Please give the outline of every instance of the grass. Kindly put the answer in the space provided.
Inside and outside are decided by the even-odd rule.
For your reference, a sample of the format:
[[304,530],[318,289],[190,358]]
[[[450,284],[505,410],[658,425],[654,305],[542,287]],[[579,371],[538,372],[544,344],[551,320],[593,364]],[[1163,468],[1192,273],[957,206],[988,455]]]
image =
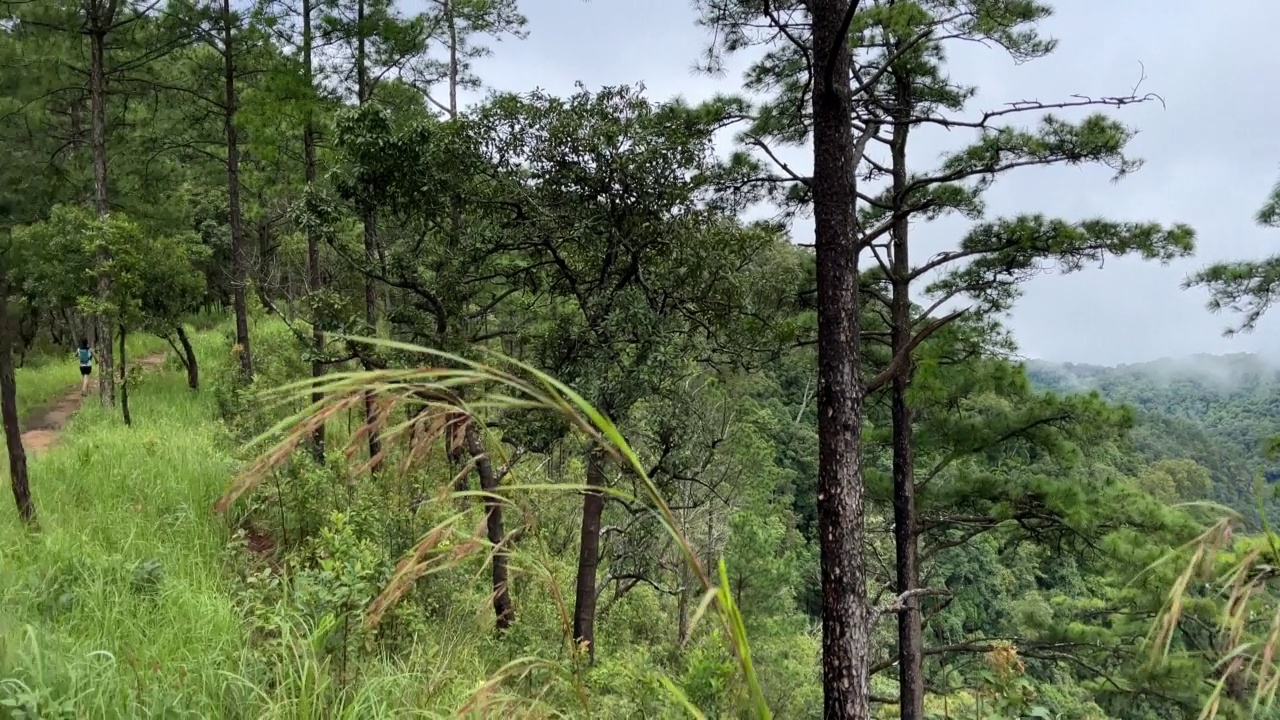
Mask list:
[[[57,446],[31,459],[31,479],[41,530],[33,535],[21,526],[11,505],[0,517],[0,712],[23,718],[201,717],[216,718],[582,717],[587,702],[583,671],[561,644],[564,608],[550,601],[539,575],[562,588],[572,577],[572,559],[532,536],[515,557],[520,622],[505,639],[495,638],[479,561],[414,585],[415,601],[396,608],[389,619],[394,645],[363,644],[374,636],[358,631],[365,599],[348,614],[331,610],[347,590],[376,595],[392,577],[381,575],[403,552],[342,531],[359,522],[390,526],[394,518],[377,495],[383,484],[363,484],[370,497],[343,510],[348,520],[331,520],[315,538],[324,547],[298,548],[326,560],[283,577],[261,559],[236,549],[226,516],[211,512],[237,471],[235,445],[217,416],[214,390],[191,393],[180,372],[163,368],[148,374],[132,392],[135,426],[125,427],[115,412],[88,402]],[[638,593],[601,623],[603,633],[618,643],[619,654],[591,671],[591,716],[636,716],[640,708],[665,708],[642,716],[685,717],[675,706],[688,703],[677,684],[655,681],[654,655],[623,650],[628,626],[648,634],[657,609]],[[723,577],[708,579],[710,609],[724,616],[723,634],[737,654],[759,718],[764,716],[742,624]],[[204,332],[196,338],[207,387],[212,387],[230,357],[224,338]],[[718,649],[705,667],[724,673],[724,640],[705,640]],[[617,433],[604,418],[577,417],[606,436]],[[51,363],[42,381],[55,388],[58,363]],[[292,497],[315,491],[316,485],[283,488]],[[558,385],[545,391],[581,403]],[[358,375],[329,378],[340,385],[357,380]],[[347,636],[355,638],[347,666]],[[444,502],[436,514],[453,513]]]
[[[273,478],[273,472],[286,467],[316,426],[329,422],[373,396],[382,408],[380,428],[387,465],[411,474],[415,465],[443,442],[454,417],[464,415],[469,433],[484,434],[478,410],[532,408],[554,412],[638,479],[638,496],[629,500],[645,503],[686,564],[703,595],[690,626],[696,626],[704,612],[719,619],[718,630],[740,672],[740,710],[747,716],[768,720],[773,716],[753,661],[744,618],[730,590],[729,574],[722,560],[717,573],[705,566],[634,449],[611,421],[569,387],[530,366],[495,356],[493,365],[389,340],[365,340],[381,348],[416,353],[420,362],[403,369],[330,374],[317,381],[307,380],[279,387],[261,398],[291,406],[305,401],[318,389],[323,399],[280,422],[253,444],[276,440],[230,487],[216,506],[223,511]],[[402,558],[377,598],[365,607],[364,627],[374,630],[385,613],[429,575],[462,566],[465,560],[480,555],[488,562],[542,563],[548,559],[486,542],[480,529],[468,534],[469,514],[450,512]],[[535,668],[563,678],[567,695],[580,694],[584,711],[589,704],[574,661],[554,660],[542,653],[514,660],[494,673],[493,692],[478,690],[469,706],[510,714],[514,709],[504,703],[541,702],[542,694],[520,697],[495,691],[506,680],[527,678]],[[667,675],[656,675],[664,690],[692,717],[704,717]],[[586,488],[565,483],[521,483],[520,491],[562,494]],[[520,508],[501,492],[443,492],[452,501],[477,494],[517,512]],[[415,419],[391,420],[414,408],[424,412]],[[395,475],[394,471],[369,479],[385,486]],[[549,571],[549,593],[558,597],[562,595]],[[477,390],[467,403],[459,398],[466,387]],[[392,449],[406,441],[411,445],[399,458]],[[357,452],[363,436],[357,433],[349,450]],[[358,476],[370,467],[372,460],[352,470]],[[338,567],[339,549],[325,559]]]
[[[78,386],[80,379],[78,361],[73,353],[68,353],[63,356],[32,358],[27,365],[16,370],[17,405],[20,418],[27,418],[34,412],[58,399]],[[167,345],[163,340],[151,335],[139,333],[130,337],[126,343],[131,359],[166,349]]]
[[[31,479],[42,531],[28,535],[11,510],[0,517],[0,665],[0,703],[16,704],[36,713],[17,717],[60,717],[74,705],[77,716],[118,717],[133,715],[140,704],[154,711],[168,707],[205,717],[214,709],[206,693],[188,693],[190,687],[228,686],[226,671],[246,645],[223,571],[228,530],[207,510],[233,470],[207,399],[188,392],[178,374],[164,373],[148,378],[134,393],[135,427],[125,428],[114,413],[88,403],[59,447],[31,459]],[[41,389],[52,386],[58,372],[46,372]]]
[[[25,718],[201,717],[206,718],[359,718],[415,716],[448,717],[493,668],[477,654],[487,643],[466,642],[476,626],[473,606],[458,607],[455,620],[400,657],[375,659],[338,687],[332,657],[320,649],[335,629],[333,619],[301,620],[292,606],[254,607],[241,584],[245,555],[234,551],[226,517],[212,513],[212,505],[235,473],[234,445],[216,418],[213,392],[191,393],[181,373],[164,369],[149,373],[133,392],[134,426],[125,428],[116,412],[88,402],[57,446],[31,458],[31,483],[42,530],[32,535],[22,526],[9,502],[0,518],[0,713]],[[211,377],[227,350],[215,334],[197,337],[197,349]],[[277,640],[267,648],[250,636],[255,612],[277,625]],[[41,379],[34,391],[59,394],[60,362],[31,373]]]

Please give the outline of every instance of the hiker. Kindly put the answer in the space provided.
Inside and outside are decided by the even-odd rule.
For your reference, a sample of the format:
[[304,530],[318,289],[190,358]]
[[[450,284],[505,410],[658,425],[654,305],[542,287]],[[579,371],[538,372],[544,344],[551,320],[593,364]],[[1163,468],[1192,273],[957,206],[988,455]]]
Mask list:
[[77,352],[82,380],[82,396],[88,394],[89,381],[92,373],[93,352],[86,339],[81,339]]

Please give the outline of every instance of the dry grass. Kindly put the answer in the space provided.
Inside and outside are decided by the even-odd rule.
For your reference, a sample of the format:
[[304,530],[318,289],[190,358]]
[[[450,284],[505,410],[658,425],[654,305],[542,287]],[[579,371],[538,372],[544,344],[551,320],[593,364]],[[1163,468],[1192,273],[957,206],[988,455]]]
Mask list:
[[[603,492],[635,502],[643,502],[661,521],[703,592],[693,625],[710,610],[717,619],[737,663],[748,700],[747,714],[760,718],[772,717],[752,661],[744,620],[730,592],[724,566],[714,579],[680,530],[675,515],[616,426],[570,388],[542,372],[509,358],[491,354],[484,363],[430,349],[383,340],[348,338],[390,350],[422,357],[422,367],[336,373],[287,385],[264,393],[263,401],[274,407],[304,406],[249,443],[259,452],[256,460],[232,482],[214,507],[222,513],[265,481],[294,453],[304,446],[315,428],[373,397],[379,409],[375,422],[351,434],[345,448],[349,461],[354,463],[370,432],[376,430],[382,438],[382,454],[356,467],[358,473],[412,472],[434,454],[457,444],[465,423],[474,423],[482,429],[484,416],[531,409],[560,414],[581,436],[605,449],[637,478],[643,497],[634,499],[612,488]],[[365,609],[365,625],[374,625],[423,576],[457,566],[476,555],[512,552],[504,543],[490,543],[483,525],[471,526],[466,512],[451,513],[424,535],[399,563],[392,579]],[[477,689],[458,712],[486,715],[534,717],[557,717],[560,713],[543,702],[541,693],[518,695],[501,692],[502,686],[539,668],[571,685],[585,706],[585,690],[565,663],[535,658],[514,660]],[[450,483],[440,487],[434,502],[443,503],[466,497],[481,497],[493,502],[510,503],[507,492],[579,492],[586,486],[566,484],[510,484],[499,493],[457,492]],[[568,613],[549,572],[546,577],[568,630]],[[668,681],[665,686],[696,716],[701,716]],[[322,401],[310,403],[312,392],[324,393]],[[391,422],[396,416],[408,416],[405,421]]]
[[[1156,562],[1148,571],[1182,556],[1185,564],[1171,586],[1164,606],[1158,615],[1148,640],[1155,664],[1163,661],[1169,654],[1192,599],[1212,601],[1218,615],[1216,679],[1197,720],[1213,720],[1219,716],[1227,699],[1250,706],[1250,717],[1271,716],[1280,684],[1280,675],[1274,665],[1280,645],[1280,600],[1268,586],[1280,570],[1280,545],[1264,518],[1264,538],[1238,538],[1242,517],[1228,509],[1218,508],[1222,516],[1195,539]],[[1265,633],[1256,633],[1257,617],[1270,617]]]

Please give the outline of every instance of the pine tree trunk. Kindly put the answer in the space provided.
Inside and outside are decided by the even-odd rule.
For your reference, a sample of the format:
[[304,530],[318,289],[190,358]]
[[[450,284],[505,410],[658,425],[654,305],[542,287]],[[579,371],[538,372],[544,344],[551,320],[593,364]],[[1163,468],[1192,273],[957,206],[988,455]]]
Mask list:
[[[914,371],[912,359],[907,357],[892,380],[891,418],[893,441],[893,495],[896,562],[896,589],[900,594],[916,590],[919,581],[916,506],[914,475],[914,446],[913,421],[907,394]],[[899,708],[901,720],[924,720],[923,631],[918,597],[910,597],[904,603],[904,609],[898,614]],[[913,335],[910,289],[909,221],[905,212],[896,219],[890,232],[892,249],[891,340],[894,356],[906,352]],[[895,120],[890,145],[893,196],[892,207],[896,209],[906,206],[908,178],[907,153],[911,91],[909,83],[900,73],[894,72],[895,88]]]
[[602,513],[604,504],[603,493],[593,488],[603,488],[605,484],[604,460],[602,451],[594,445],[588,451],[586,473],[586,484],[591,488],[584,495],[580,534],[580,552],[577,569],[573,630],[575,642],[586,645],[590,661],[594,662],[595,655],[594,628],[597,594],[596,588]]
[[[107,28],[111,20],[94,14],[90,18],[91,31],[90,36],[90,95],[92,122],[91,135],[95,209],[99,219],[105,218],[109,212],[107,177],[106,78],[105,60]],[[97,284],[97,298],[102,307],[94,318],[96,349],[99,368],[99,387],[101,401],[106,405],[115,405],[115,392],[112,357],[113,353],[111,322],[104,309],[109,306],[113,287],[112,277],[108,272],[99,270]],[[99,268],[109,267],[112,259],[110,248],[104,244],[98,249]]]
[[[362,107],[373,94],[368,75],[365,30],[364,26],[366,6],[364,0],[359,0],[357,7],[357,21],[358,31],[356,61],[358,102]],[[374,394],[370,392],[365,394],[366,422],[369,428],[368,448],[372,471],[377,472],[381,467],[381,462],[377,460],[381,451],[380,435],[376,428],[377,405]],[[372,267],[377,259],[377,214],[369,207],[362,211],[364,250],[366,262]],[[367,274],[365,280],[365,318],[371,333],[376,335],[378,318],[377,286],[372,274]]]
[[[905,366],[893,380],[891,409],[893,429],[893,479],[894,533],[896,556],[896,588],[900,594],[917,589],[919,581],[916,504],[913,462],[914,439],[911,410],[906,396],[910,383],[910,368]],[[918,597],[910,597],[905,601],[903,610],[898,614],[899,698],[901,720],[924,720],[923,629]]]
[[126,348],[127,330],[123,324],[119,326],[119,345],[120,361],[119,365],[120,383],[120,392],[122,416],[124,421],[127,426],[131,426],[132,421],[129,403],[127,376],[127,355]]
[[[309,103],[315,99],[313,57],[312,0],[302,0],[302,53]],[[307,287],[314,299],[321,290],[323,282],[320,260],[320,237],[313,223],[309,223],[306,231],[307,247]],[[316,144],[313,108],[309,105],[306,110],[303,132],[303,150],[305,179],[308,191],[314,191],[316,179]],[[313,347],[315,354],[311,364],[311,375],[318,382],[325,373],[325,367],[321,359],[325,345],[324,335],[317,318],[313,317]],[[324,462],[326,429],[324,424],[319,424],[313,432],[311,438],[311,448],[313,456],[319,464]],[[324,394],[315,391],[311,398],[313,403],[321,403]]]
[[819,429],[818,513],[822,595],[824,716],[828,720],[866,720],[869,716],[868,679],[872,617],[867,601],[863,540],[864,503],[860,447],[864,391],[860,381],[858,269],[858,249],[855,234],[855,170],[849,78],[850,55],[843,22],[850,0],[811,0],[815,88],[813,96],[813,198],[817,268],[819,384],[818,395]]
[[459,49],[458,26],[454,3],[455,0],[446,0],[446,13],[449,32],[449,62],[448,67],[449,89],[449,114],[451,119],[457,119],[458,113],[458,96],[460,67],[459,58]]
[[[508,552],[502,546],[505,536],[502,502],[498,499],[486,497],[485,502],[488,541],[496,547],[491,566],[492,574],[493,604],[496,620],[496,628],[500,632],[510,627],[514,620],[515,614],[509,592],[508,579]],[[466,433],[467,448],[475,462],[481,488],[485,493],[497,493],[499,480],[495,475],[492,465],[482,443],[474,422],[468,422]]]
[[22,440],[16,401],[16,383],[12,357],[12,327],[8,313],[8,288],[6,276],[0,271],[0,418],[5,436],[12,490],[20,518],[30,527],[36,526],[36,513],[30,491],[27,459]]
[[[374,473],[381,469],[381,461],[378,459],[381,453],[381,441],[380,434],[376,426],[377,414],[376,395],[372,392],[365,392],[365,409],[366,421],[369,427],[368,450]],[[377,285],[372,275],[367,275],[365,281],[365,317],[371,333],[376,336],[378,319]],[[364,215],[364,246],[366,261],[371,265],[376,262],[377,223],[376,215],[370,211]]]
[[223,47],[225,99],[224,114],[224,126],[227,156],[228,203],[232,261],[232,284],[237,343],[242,380],[246,384],[253,379],[253,366],[248,323],[247,292],[247,263],[240,198],[239,149],[236,125],[237,106],[235,57],[233,42],[233,19],[230,0],[223,0]]
[[[264,308],[272,308],[271,295],[267,292],[271,275],[270,268],[272,251],[271,246],[271,229],[269,221],[265,214],[259,218],[256,227],[257,242],[256,261],[256,275],[255,290]],[[260,194],[259,201],[263,199]]]
[[184,358],[183,363],[187,372],[188,387],[192,390],[199,390],[199,369],[197,357],[184,327],[180,323],[176,328],[176,333],[181,346]]

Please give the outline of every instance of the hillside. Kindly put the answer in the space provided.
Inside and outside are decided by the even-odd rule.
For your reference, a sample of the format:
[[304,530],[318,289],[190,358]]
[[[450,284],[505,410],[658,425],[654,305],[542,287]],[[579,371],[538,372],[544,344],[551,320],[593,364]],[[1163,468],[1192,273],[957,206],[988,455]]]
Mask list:
[[[1214,481],[1210,498],[1242,511],[1254,519],[1257,500],[1253,482],[1259,469],[1266,470],[1269,477],[1277,468],[1263,457],[1264,442],[1280,432],[1280,368],[1258,355],[1242,353],[1222,356],[1200,355],[1110,367],[1034,360],[1027,363],[1028,377],[1039,387],[1064,393],[1096,391],[1106,400],[1131,406],[1137,415],[1131,438],[1134,448],[1145,460],[1190,459],[1208,468]],[[1275,517],[1274,506],[1268,514]]]

